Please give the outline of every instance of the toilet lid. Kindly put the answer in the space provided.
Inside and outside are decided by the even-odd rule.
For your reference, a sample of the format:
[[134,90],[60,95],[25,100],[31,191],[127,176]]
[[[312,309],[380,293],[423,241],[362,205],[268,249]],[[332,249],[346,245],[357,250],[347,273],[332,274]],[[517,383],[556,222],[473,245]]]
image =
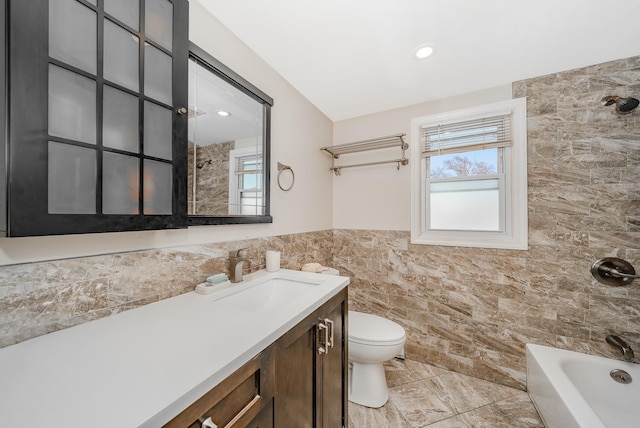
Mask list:
[[405,340],[405,331],[403,327],[396,323],[380,316],[353,311],[349,311],[348,317],[348,332],[349,340],[362,343],[394,344]]

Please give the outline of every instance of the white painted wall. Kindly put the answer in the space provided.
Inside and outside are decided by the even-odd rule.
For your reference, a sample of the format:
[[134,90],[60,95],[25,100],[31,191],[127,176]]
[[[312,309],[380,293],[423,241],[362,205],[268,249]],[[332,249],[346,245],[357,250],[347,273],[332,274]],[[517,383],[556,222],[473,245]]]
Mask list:
[[[344,169],[341,175],[333,178],[333,229],[401,230],[410,230],[410,166],[401,166],[399,171],[394,164]],[[511,84],[463,95],[415,105],[334,123],[334,145],[404,133],[406,134],[405,142],[410,143],[410,123],[412,118],[510,99],[511,99]],[[335,163],[346,164],[363,163],[400,158],[401,152],[399,148],[344,155]]]
[[[209,226],[203,226],[180,230],[153,231],[19,238],[0,238],[0,265],[11,264],[182,245],[245,239],[330,229],[332,225],[332,177],[327,171],[330,165],[330,158],[319,151],[320,147],[332,144],[332,122],[310,103],[234,35],[224,27],[195,0],[190,0],[190,40],[232,69],[273,98],[271,143],[272,149],[271,176],[271,213],[274,219],[273,224]],[[295,173],[295,185],[291,191],[285,193],[279,189],[276,182],[278,161],[291,166]]]

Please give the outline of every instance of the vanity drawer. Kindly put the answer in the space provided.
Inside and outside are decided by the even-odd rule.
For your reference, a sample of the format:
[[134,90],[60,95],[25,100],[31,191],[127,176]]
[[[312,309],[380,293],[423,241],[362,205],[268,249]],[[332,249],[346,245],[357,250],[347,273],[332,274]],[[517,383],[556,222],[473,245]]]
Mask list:
[[273,361],[271,347],[259,354],[199,399],[164,426],[166,428],[198,428],[209,426],[203,423],[209,419],[219,428],[227,427],[232,428],[254,427],[267,428],[273,426],[272,408],[273,404]]

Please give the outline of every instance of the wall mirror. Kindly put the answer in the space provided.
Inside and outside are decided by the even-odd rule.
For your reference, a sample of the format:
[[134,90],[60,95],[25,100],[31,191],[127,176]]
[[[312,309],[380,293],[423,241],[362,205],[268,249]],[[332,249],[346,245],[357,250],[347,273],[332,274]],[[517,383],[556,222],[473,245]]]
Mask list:
[[188,211],[190,225],[258,223],[269,223],[273,220],[269,213],[270,110],[274,100],[191,42],[189,60],[188,150]]

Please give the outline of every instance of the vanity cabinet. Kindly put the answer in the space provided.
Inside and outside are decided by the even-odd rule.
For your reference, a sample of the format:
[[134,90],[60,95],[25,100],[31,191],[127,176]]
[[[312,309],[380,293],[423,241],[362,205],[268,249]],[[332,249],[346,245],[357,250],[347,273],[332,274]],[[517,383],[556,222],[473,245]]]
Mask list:
[[347,313],[347,289],[345,288],[291,329],[270,346],[166,424],[163,428],[203,428],[215,426],[207,424],[210,419],[219,428],[291,428],[336,428],[347,427]]
[[214,388],[208,392],[164,426],[164,428],[191,428],[234,427],[269,428],[273,427],[273,404],[274,388],[273,345],[259,354]]
[[275,427],[315,427],[338,428],[347,426],[347,291],[345,289],[284,335],[276,344],[275,370],[276,374]]

